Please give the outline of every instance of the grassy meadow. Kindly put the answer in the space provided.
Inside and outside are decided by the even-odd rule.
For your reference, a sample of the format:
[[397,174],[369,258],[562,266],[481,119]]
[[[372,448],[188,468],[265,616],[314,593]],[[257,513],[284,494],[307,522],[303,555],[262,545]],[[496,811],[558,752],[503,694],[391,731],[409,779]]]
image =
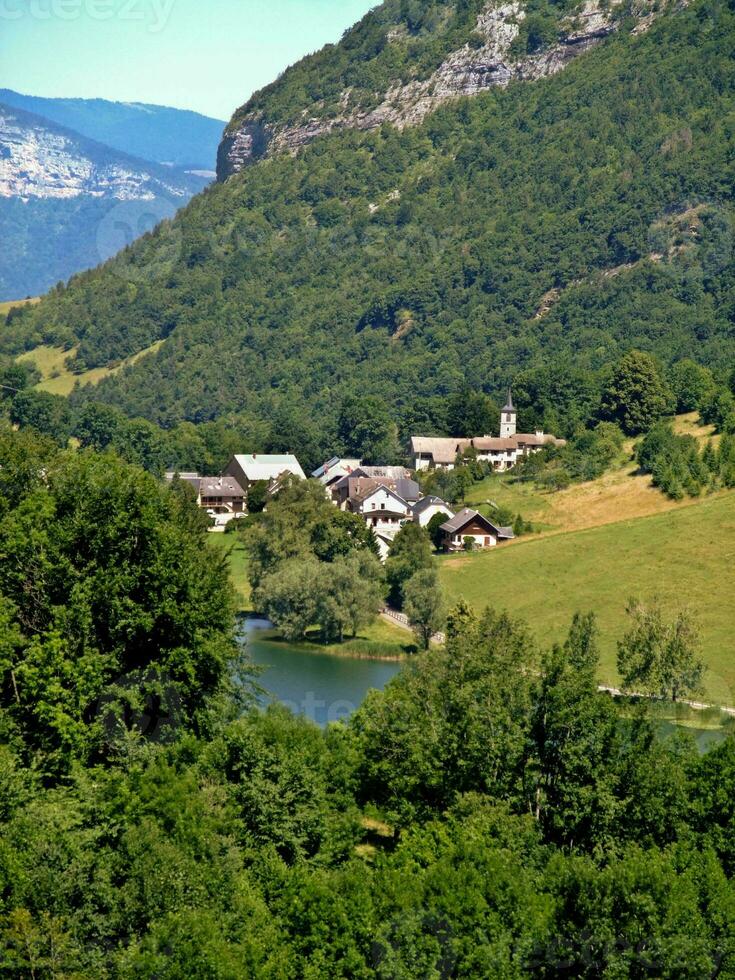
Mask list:
[[525,538],[492,551],[438,558],[441,578],[448,597],[453,602],[463,598],[479,609],[491,604],[527,620],[542,645],[563,639],[574,611],[595,611],[601,632],[601,681],[616,684],[616,642],[626,626],[625,604],[631,596],[649,599],[657,595],[670,613],[683,606],[695,613],[701,628],[705,660],[709,669],[705,680],[707,697],[717,703],[735,706],[735,493],[730,492],[646,517],[619,521],[590,529]]
[[112,367],[96,368],[80,374],[71,373],[66,366],[66,360],[75,353],[74,348],[66,350],[60,347],[42,345],[19,356],[18,361],[32,362],[43,376],[36,388],[58,395],[66,396],[71,393],[75,385],[96,384],[103,379],[117,373],[127,366],[133,365],[143,357],[157,350],[164,341],[160,341]]
[[6,301],[0,302],[0,317],[6,317],[11,308],[31,304],[35,304],[39,302],[39,298],[27,298],[27,299],[12,301]]

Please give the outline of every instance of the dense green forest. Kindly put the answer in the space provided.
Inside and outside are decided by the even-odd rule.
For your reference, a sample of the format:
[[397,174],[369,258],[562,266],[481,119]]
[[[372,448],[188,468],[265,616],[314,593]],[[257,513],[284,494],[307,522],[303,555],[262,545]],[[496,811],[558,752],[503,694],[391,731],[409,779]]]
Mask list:
[[281,708],[256,709],[256,680],[235,640],[231,593],[221,552],[210,551],[199,515],[184,487],[165,489],[140,469],[90,450],[69,453],[38,436],[1,427],[0,449],[0,975],[9,978],[223,978],[367,978],[677,977],[735,977],[735,803],[735,741],[731,738],[701,757],[686,734],[662,742],[641,706],[621,707],[596,689],[595,617],[576,616],[563,647],[538,650],[525,626],[495,609],[480,614],[460,605],[449,616],[446,646],[415,657],[382,694],[374,691],[350,722],[321,730]]
[[243,431],[279,433],[282,450],[304,447],[318,459],[339,446],[346,401],[364,396],[378,401],[400,444],[409,433],[449,432],[448,397],[468,388],[500,399],[511,379],[534,400],[520,399],[523,425],[541,424],[566,436],[595,417],[612,368],[631,347],[652,353],[666,366],[691,357],[724,381],[734,355],[735,265],[733,261],[733,11],[724,3],[701,2],[659,18],[642,36],[622,31],[551,78],[498,90],[437,110],[421,127],[364,134],[345,132],[319,140],[297,155],[265,160],[197,197],[182,213],[99,269],[81,276],[14,318],[1,347],[9,353],[47,340],[74,346],[77,369],[110,364],[165,337],[163,348],[98,387],[72,395],[75,404],[97,399],[165,426],[226,418]]

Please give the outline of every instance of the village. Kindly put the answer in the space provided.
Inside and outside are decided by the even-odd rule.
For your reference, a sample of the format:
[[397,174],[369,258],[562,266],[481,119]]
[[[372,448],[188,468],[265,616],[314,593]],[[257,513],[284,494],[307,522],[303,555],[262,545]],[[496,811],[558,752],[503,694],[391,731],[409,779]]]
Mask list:
[[[515,537],[512,527],[498,526],[475,509],[463,508],[456,512],[440,497],[422,492],[417,476],[429,470],[452,470],[465,452],[472,451],[476,459],[490,465],[495,472],[508,472],[523,458],[538,452],[548,445],[564,445],[564,441],[544,432],[522,433],[517,432],[517,412],[509,389],[507,400],[501,411],[498,437],[486,435],[462,438],[413,436],[410,441],[409,467],[400,465],[364,465],[361,459],[332,457],[310,474],[310,478],[319,482],[335,506],[362,518],[374,533],[381,562],[386,559],[395,536],[404,525],[411,522],[425,528],[440,514],[445,520],[439,525],[441,551],[452,552],[469,548],[488,549],[511,540]],[[263,509],[279,492],[288,480],[308,479],[295,454],[235,454],[220,475],[206,476],[191,472],[166,473],[168,482],[177,477],[191,485],[196,495],[198,506],[212,518],[211,532],[223,532],[229,523],[245,517],[256,509],[254,496],[259,495],[258,509]]]

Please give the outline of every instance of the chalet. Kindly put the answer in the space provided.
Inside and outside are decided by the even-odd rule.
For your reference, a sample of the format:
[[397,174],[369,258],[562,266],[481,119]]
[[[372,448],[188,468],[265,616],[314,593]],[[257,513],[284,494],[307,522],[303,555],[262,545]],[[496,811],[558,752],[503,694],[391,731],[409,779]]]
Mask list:
[[453,517],[454,513],[445,502],[436,496],[431,495],[421,498],[418,502],[413,505],[411,511],[414,522],[423,527],[427,526],[436,514],[442,514],[448,519]]
[[391,539],[397,534],[403,523],[411,519],[411,505],[397,493],[385,485],[377,485],[353,496],[348,499],[346,509],[362,517],[375,534]]
[[478,460],[490,463],[494,470],[501,472],[511,469],[522,458],[538,451],[548,445],[565,446],[565,441],[540,431],[533,433],[517,433],[517,411],[513,403],[512,394],[509,389],[507,401],[501,412],[499,437],[486,436],[460,439],[413,437],[411,441],[411,454],[415,471],[433,468],[453,469],[458,455],[472,448],[475,452]]
[[305,479],[304,472],[295,456],[291,454],[277,455],[263,455],[250,454],[246,455],[234,455],[222,473],[222,477],[232,477],[244,489],[246,497],[249,485],[256,482],[267,482],[269,492],[272,496],[277,493],[286,477],[290,475],[300,479]]
[[243,514],[245,510],[245,491],[233,477],[219,477],[202,477],[199,481],[199,494],[198,501],[201,508],[223,515],[232,515]]
[[493,547],[500,543],[514,538],[513,529],[506,527],[497,527],[477,511],[465,508],[441,526],[443,548],[447,551],[453,551],[462,550],[465,546],[466,539],[472,539],[475,547],[482,548]]
[[233,516],[245,513],[245,494],[241,486],[234,478],[219,476],[206,477],[190,472],[175,473],[167,472],[165,476],[167,482],[171,483],[176,477],[191,486],[195,492],[198,506],[217,515],[227,515]]

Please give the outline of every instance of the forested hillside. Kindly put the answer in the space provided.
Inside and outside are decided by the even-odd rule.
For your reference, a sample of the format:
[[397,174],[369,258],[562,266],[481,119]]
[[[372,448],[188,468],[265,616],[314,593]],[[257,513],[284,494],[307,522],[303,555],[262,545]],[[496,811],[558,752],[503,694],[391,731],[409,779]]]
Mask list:
[[166,338],[159,351],[75,399],[99,399],[166,425],[182,418],[200,422],[228,414],[247,424],[272,420],[327,448],[336,442],[341,405],[349,395],[378,395],[401,432],[445,430],[447,395],[468,386],[498,396],[513,377],[540,391],[558,418],[585,422],[612,367],[630,347],[650,351],[667,364],[689,355],[723,375],[735,352],[735,266],[733,259],[732,213],[735,66],[731,57],[735,15],[724,2],[700,2],[661,17],[645,32],[620,31],[553,77],[511,86],[443,107],[417,127],[363,134],[349,130],[315,141],[298,155],[265,160],[197,197],[180,215],[106,264],[16,317],[4,336],[5,351],[53,341],[77,346],[74,362],[79,370],[113,362]]

